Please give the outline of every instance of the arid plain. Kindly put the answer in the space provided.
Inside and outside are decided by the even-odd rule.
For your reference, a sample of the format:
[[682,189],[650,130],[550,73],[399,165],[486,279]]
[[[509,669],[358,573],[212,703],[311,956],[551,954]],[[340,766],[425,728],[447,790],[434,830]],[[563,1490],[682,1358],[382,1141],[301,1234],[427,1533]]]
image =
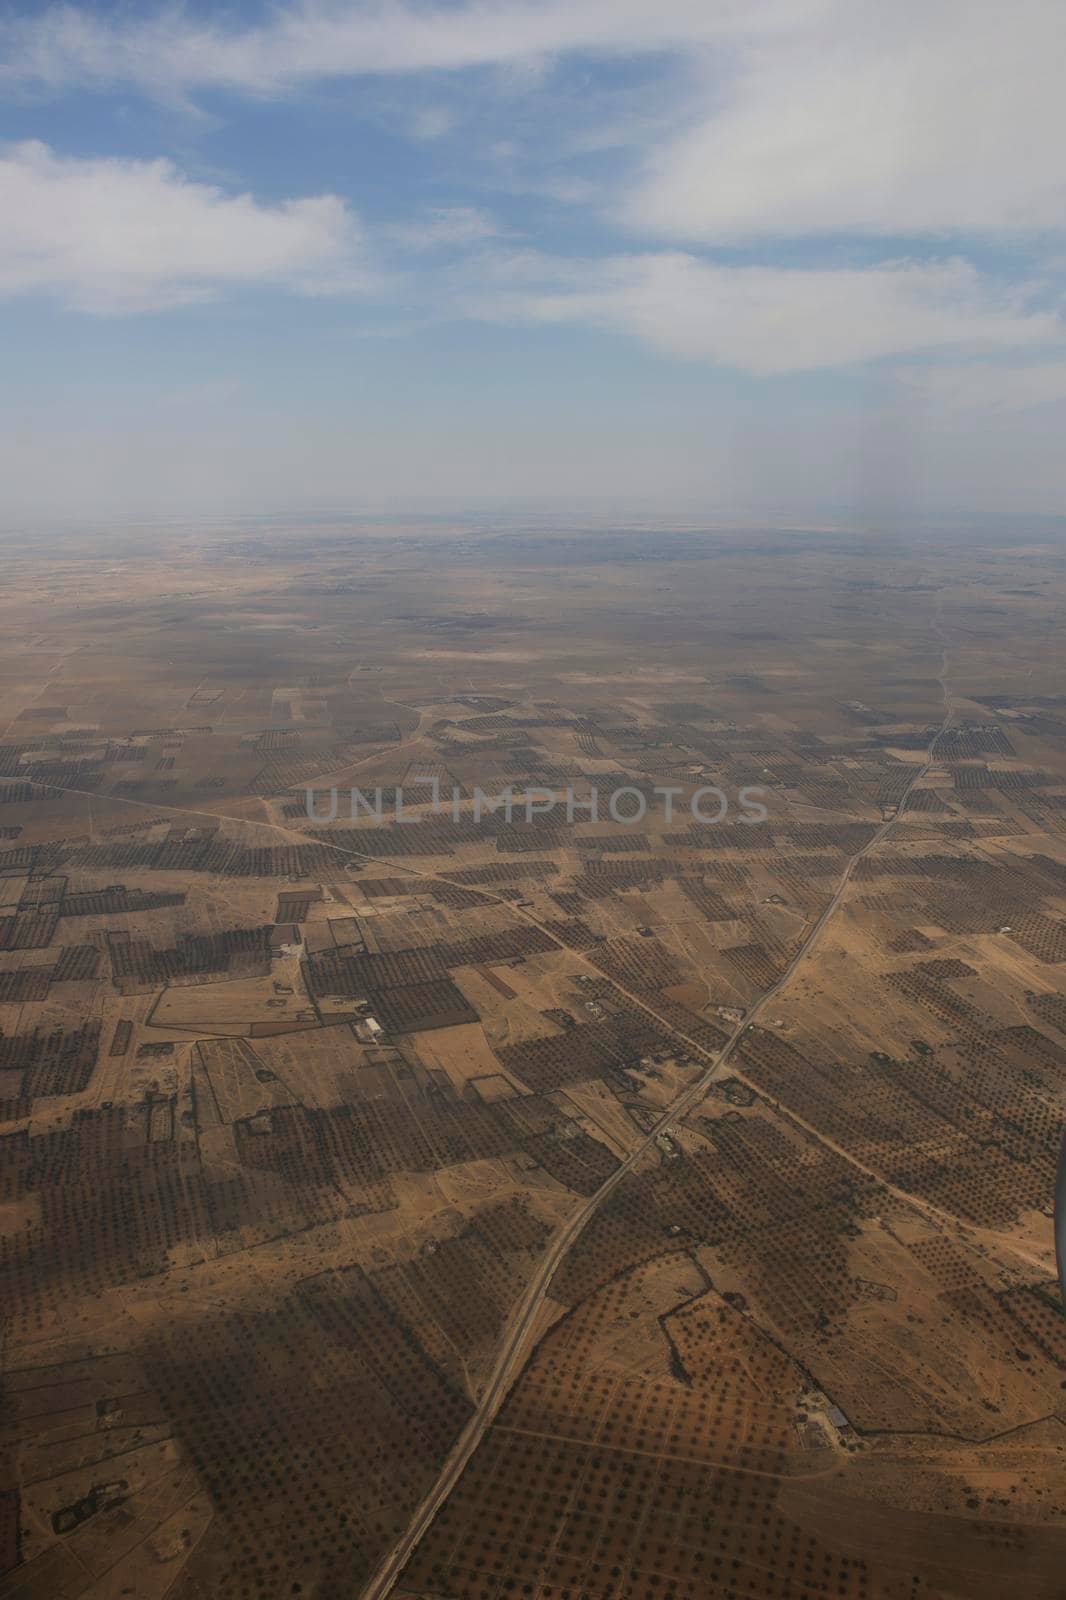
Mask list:
[[[0,625],[0,1600],[377,1600],[386,1593],[457,1600],[1060,1600],[1066,1592],[1066,1326],[1055,1282],[1051,1205],[1066,1104],[1066,548],[1038,529],[898,534],[528,523],[176,527],[4,545]],[[381,820],[349,804],[351,787],[381,795]]]

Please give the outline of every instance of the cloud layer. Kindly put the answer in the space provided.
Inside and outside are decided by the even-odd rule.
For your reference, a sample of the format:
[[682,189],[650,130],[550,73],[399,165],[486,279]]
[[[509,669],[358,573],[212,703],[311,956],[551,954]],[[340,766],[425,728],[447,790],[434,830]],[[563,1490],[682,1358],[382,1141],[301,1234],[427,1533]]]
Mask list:
[[136,85],[173,94],[220,87],[275,94],[309,81],[364,74],[387,74],[511,64],[578,50],[620,55],[697,47],[737,36],[762,37],[828,10],[820,0],[662,0],[651,6],[644,0],[468,0],[458,4],[379,0],[332,4],[314,1],[280,7],[265,23],[243,27],[196,20],[179,7],[163,7],[146,19],[123,15],[112,21],[70,5],[54,5],[32,19],[10,21],[5,27],[8,81],[56,87],[69,84]]
[[[632,335],[666,356],[703,361],[761,376],[850,367],[884,358],[952,350],[967,353],[1037,350],[1059,342],[1064,329],[1056,313],[1028,306],[1024,286],[995,291],[965,259],[902,262],[855,268],[725,265],[673,250],[571,260],[499,247],[490,217],[460,207],[381,227],[372,245],[376,260],[398,254],[392,277],[405,273],[418,317],[523,324],[582,324]],[[367,233],[341,198],[328,194],[264,205],[251,196],[188,180],[167,161],[63,159],[38,142],[25,142],[0,155],[0,295],[51,294],[69,308],[100,314],[146,312],[195,303],[235,288],[264,285],[307,295],[382,296],[389,277],[370,266]],[[411,272],[412,262],[441,248],[460,255],[452,269]],[[1029,388],[1036,399],[1048,381],[1046,370]]]
[[[583,483],[591,461],[611,480],[620,437],[631,478],[678,483],[708,462],[704,416],[714,416],[718,482],[728,479],[727,438],[755,465],[738,482],[786,468],[805,487],[816,458],[831,485],[852,423],[857,461],[890,432],[917,438],[945,484],[1053,498],[1066,483],[1056,420],[1066,414],[1063,265],[1066,260],[1066,6],[1041,0],[585,0],[250,0],[236,7],[24,3],[0,21],[0,82],[16,132],[48,133],[0,148],[0,290],[16,341],[30,323],[65,381],[79,341],[69,337],[70,316],[137,317],[117,336],[106,321],[85,326],[86,393],[109,368],[138,375],[136,413],[159,381],[155,352],[171,357],[177,389],[235,379],[225,449],[217,421],[189,443],[189,460],[218,447],[221,478],[244,450],[238,413],[262,393],[277,430],[267,454],[311,452],[310,408],[322,406],[314,437],[319,471],[347,483],[354,426],[333,422],[349,403],[375,426],[384,395],[397,395],[397,411],[364,454],[364,474],[391,460],[404,482],[411,409],[422,406],[423,462],[452,438],[433,483],[504,481],[513,448],[515,483]],[[249,313],[225,325],[233,369],[217,373],[219,319],[195,312],[212,299]],[[616,370],[629,378],[596,389],[596,413],[566,412],[567,399]],[[40,368],[34,349],[23,379],[9,379],[16,419]],[[246,460],[262,461],[265,419],[248,417]],[[169,458],[175,423],[168,413],[145,457]],[[330,301],[295,317],[288,296]],[[53,429],[54,396],[39,413]]]
[[[180,8],[164,8],[141,18],[124,10],[111,18],[67,4],[0,26],[5,61],[0,76],[11,87],[132,87],[167,96],[191,96],[214,89],[273,96],[339,77],[455,72],[585,54],[607,59],[664,54],[686,59],[692,81],[677,107],[677,128],[653,152],[618,207],[632,227],[709,243],[827,233],[915,234],[997,230],[1062,230],[1066,222],[1066,188],[1061,151],[1066,140],[1066,100],[1061,91],[1061,62],[1066,56],[1066,8],[1049,0],[936,0],[711,0],[463,0],[459,3],[370,0],[345,4],[312,1],[280,7],[255,26],[199,20]],[[424,111],[412,130],[434,131],[434,113]]]
[[[847,367],[891,356],[962,348],[975,353],[1038,347],[1062,337],[1061,321],[1051,312],[1026,310],[1017,292],[1004,296],[983,285],[976,269],[965,261],[893,264],[861,269],[806,269],[712,264],[685,253],[654,253],[574,266],[544,263],[541,285],[508,285],[486,299],[484,313],[505,319],[589,323],[633,334],[662,352],[689,360],[704,360],[760,376]],[[513,276],[535,278],[534,264],[519,261]]]

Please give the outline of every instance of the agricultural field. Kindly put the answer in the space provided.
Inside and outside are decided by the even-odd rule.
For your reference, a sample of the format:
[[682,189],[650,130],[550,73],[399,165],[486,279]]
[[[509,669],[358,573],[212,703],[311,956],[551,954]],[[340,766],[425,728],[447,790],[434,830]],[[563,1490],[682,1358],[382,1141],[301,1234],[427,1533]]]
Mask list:
[[578,525],[514,522],[183,528],[5,547],[0,637],[0,1600],[379,1600],[390,1591],[413,1600],[1062,1600],[1066,1567],[1066,1322],[1055,1276],[1052,1205],[1066,1106],[1066,566],[1058,545],[966,536]]

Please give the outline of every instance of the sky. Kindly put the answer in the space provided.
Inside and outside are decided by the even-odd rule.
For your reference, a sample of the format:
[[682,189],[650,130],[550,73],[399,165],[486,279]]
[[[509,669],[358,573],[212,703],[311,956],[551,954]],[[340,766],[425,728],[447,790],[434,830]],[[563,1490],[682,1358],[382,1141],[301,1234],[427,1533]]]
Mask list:
[[1066,507],[1066,94],[1066,5],[1053,0],[453,0],[18,5],[0,15],[0,493],[12,516],[565,506],[780,515],[1060,514]]

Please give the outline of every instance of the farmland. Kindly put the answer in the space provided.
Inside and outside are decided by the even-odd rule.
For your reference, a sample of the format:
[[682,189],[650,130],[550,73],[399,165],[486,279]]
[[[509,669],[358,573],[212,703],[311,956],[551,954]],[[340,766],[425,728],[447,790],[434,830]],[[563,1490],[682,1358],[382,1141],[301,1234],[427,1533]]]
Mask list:
[[847,533],[555,527],[534,519],[498,528],[435,524],[185,529],[150,547],[134,532],[5,551],[0,706],[0,1600],[444,1596],[451,1600],[766,1600],[1060,1597],[1066,1562],[1066,1325],[1055,1285],[1051,1203],[1066,1111],[1066,575],[1057,546]]

